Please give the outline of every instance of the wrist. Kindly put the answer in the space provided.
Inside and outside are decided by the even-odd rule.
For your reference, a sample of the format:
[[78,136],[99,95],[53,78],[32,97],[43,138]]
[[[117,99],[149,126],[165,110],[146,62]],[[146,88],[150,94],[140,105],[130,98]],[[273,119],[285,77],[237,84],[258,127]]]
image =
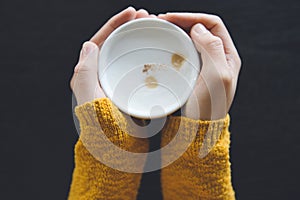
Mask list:
[[184,105],[181,112],[181,116],[182,116],[195,120],[199,120],[210,121],[224,119],[227,115],[227,113],[221,111],[216,109],[213,113],[210,107],[211,106],[199,106],[198,109],[193,106],[192,107],[187,104],[185,105]]

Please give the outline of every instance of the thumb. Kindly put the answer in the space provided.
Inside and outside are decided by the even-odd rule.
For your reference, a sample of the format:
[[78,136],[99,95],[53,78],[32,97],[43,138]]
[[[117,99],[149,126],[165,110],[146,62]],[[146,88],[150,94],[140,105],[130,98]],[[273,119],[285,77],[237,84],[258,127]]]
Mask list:
[[75,72],[79,72],[80,70],[85,71],[96,72],[97,70],[98,57],[99,49],[97,45],[95,43],[88,41],[83,44],[82,49],[80,53],[79,61],[77,66],[75,68]]
[[199,91],[202,91],[200,100],[204,97],[208,97],[210,98],[205,98],[208,106],[209,104],[211,109],[210,114],[212,119],[217,119],[225,116],[227,112],[227,102],[226,95],[227,83],[230,77],[228,70],[226,57],[222,40],[218,37],[213,35],[204,25],[198,23],[192,27],[191,32],[191,37],[197,49],[201,55],[202,63],[203,61],[202,68],[200,74],[198,83],[204,83],[197,86],[201,88]]
[[105,96],[99,84],[97,72],[99,47],[95,43],[91,42],[85,42],[80,53],[79,61],[74,70],[73,76],[71,80],[71,88],[75,95],[78,105],[79,105],[85,102],[90,101],[96,98],[105,97]]
[[227,63],[223,44],[222,39],[218,37],[213,35],[209,30],[207,30],[205,26],[199,23],[195,25],[194,25],[191,30],[191,37],[198,51],[201,53],[201,57],[204,64],[213,64],[216,66],[220,66],[225,68],[226,63]]
[[199,23],[192,27],[191,32],[191,37],[194,43],[196,48],[201,55],[202,63],[203,61],[201,72],[202,77],[208,78],[208,79],[212,80],[216,79],[220,79],[226,82],[226,81],[231,79],[231,74],[229,70],[223,43],[221,38],[215,36],[208,30],[207,30],[205,26]]

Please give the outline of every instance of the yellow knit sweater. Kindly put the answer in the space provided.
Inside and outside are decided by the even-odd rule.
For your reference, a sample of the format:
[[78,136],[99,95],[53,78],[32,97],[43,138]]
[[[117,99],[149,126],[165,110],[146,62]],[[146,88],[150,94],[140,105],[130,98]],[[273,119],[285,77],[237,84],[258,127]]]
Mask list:
[[[112,149],[108,148],[99,136],[104,134],[113,144],[129,152],[143,153],[148,152],[148,140],[146,139],[133,137],[126,132],[131,129],[122,113],[106,98],[102,98],[86,103],[83,105],[76,107],[75,111],[80,123],[80,137],[75,147],[75,167],[68,199],[71,200],[92,200],[96,199],[115,200],[132,200],[136,199],[141,177],[141,173],[129,173],[116,170],[102,164],[97,156],[97,152],[106,152],[108,160],[113,159],[114,153]],[[231,200],[235,199],[231,181],[231,177],[229,157],[229,151],[230,135],[228,130],[229,122],[228,115],[225,119],[214,121],[208,121],[194,120],[183,117],[169,117],[166,125],[162,131],[162,147],[168,144],[180,130],[181,139],[185,140],[196,133],[195,138],[182,156],[174,162],[161,170],[162,193],[165,200],[193,199],[210,200]],[[171,156],[166,153],[162,155],[162,162]],[[143,169],[146,159],[145,157],[138,166]],[[174,146],[171,152],[177,152],[181,147]],[[119,160],[120,164],[128,164],[129,160]]]

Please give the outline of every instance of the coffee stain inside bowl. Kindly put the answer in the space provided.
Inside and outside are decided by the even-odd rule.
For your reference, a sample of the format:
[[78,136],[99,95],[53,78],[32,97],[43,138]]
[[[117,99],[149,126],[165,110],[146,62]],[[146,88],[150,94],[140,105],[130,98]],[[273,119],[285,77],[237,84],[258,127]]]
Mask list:
[[178,70],[181,68],[185,60],[184,56],[174,53],[172,56],[171,61],[172,65]]
[[153,63],[149,64],[144,64],[144,68],[143,66],[142,72],[147,74],[148,76],[149,72],[150,71],[155,72],[160,71],[166,69],[167,69],[167,65],[166,64],[162,64]]
[[146,76],[145,83],[147,87],[152,89],[157,87],[158,85],[158,83],[155,77],[151,76],[148,76],[147,78]]
[[155,64],[145,64],[143,70],[142,71],[143,73],[147,73],[154,65]]

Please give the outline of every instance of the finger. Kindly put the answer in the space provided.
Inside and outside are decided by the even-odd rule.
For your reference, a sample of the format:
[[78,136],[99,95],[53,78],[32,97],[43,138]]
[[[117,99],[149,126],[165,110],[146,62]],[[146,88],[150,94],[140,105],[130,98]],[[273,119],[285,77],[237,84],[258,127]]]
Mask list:
[[149,14],[147,10],[143,9],[139,9],[136,13],[136,19],[140,18],[144,18],[149,17]]
[[135,19],[136,15],[136,12],[134,8],[133,7],[129,7],[126,9],[114,16],[101,28],[100,29],[90,40],[92,42],[93,42],[99,46],[101,46],[105,40],[109,35],[114,30],[121,25],[131,20]]
[[154,14],[151,14],[150,13],[149,18],[156,18],[158,17]]
[[224,45],[224,49],[225,53],[229,59],[233,59],[235,63],[236,67],[240,67],[240,59],[237,51],[228,31],[226,27],[222,21],[218,16],[208,14],[200,13],[166,13],[168,14],[159,15],[158,17],[169,21],[185,29],[190,28],[194,25],[194,24],[199,23],[203,24],[212,34],[222,39]]
[[141,9],[137,11],[136,19],[143,18],[157,18],[157,16],[153,14],[149,14],[147,10],[143,9]]

